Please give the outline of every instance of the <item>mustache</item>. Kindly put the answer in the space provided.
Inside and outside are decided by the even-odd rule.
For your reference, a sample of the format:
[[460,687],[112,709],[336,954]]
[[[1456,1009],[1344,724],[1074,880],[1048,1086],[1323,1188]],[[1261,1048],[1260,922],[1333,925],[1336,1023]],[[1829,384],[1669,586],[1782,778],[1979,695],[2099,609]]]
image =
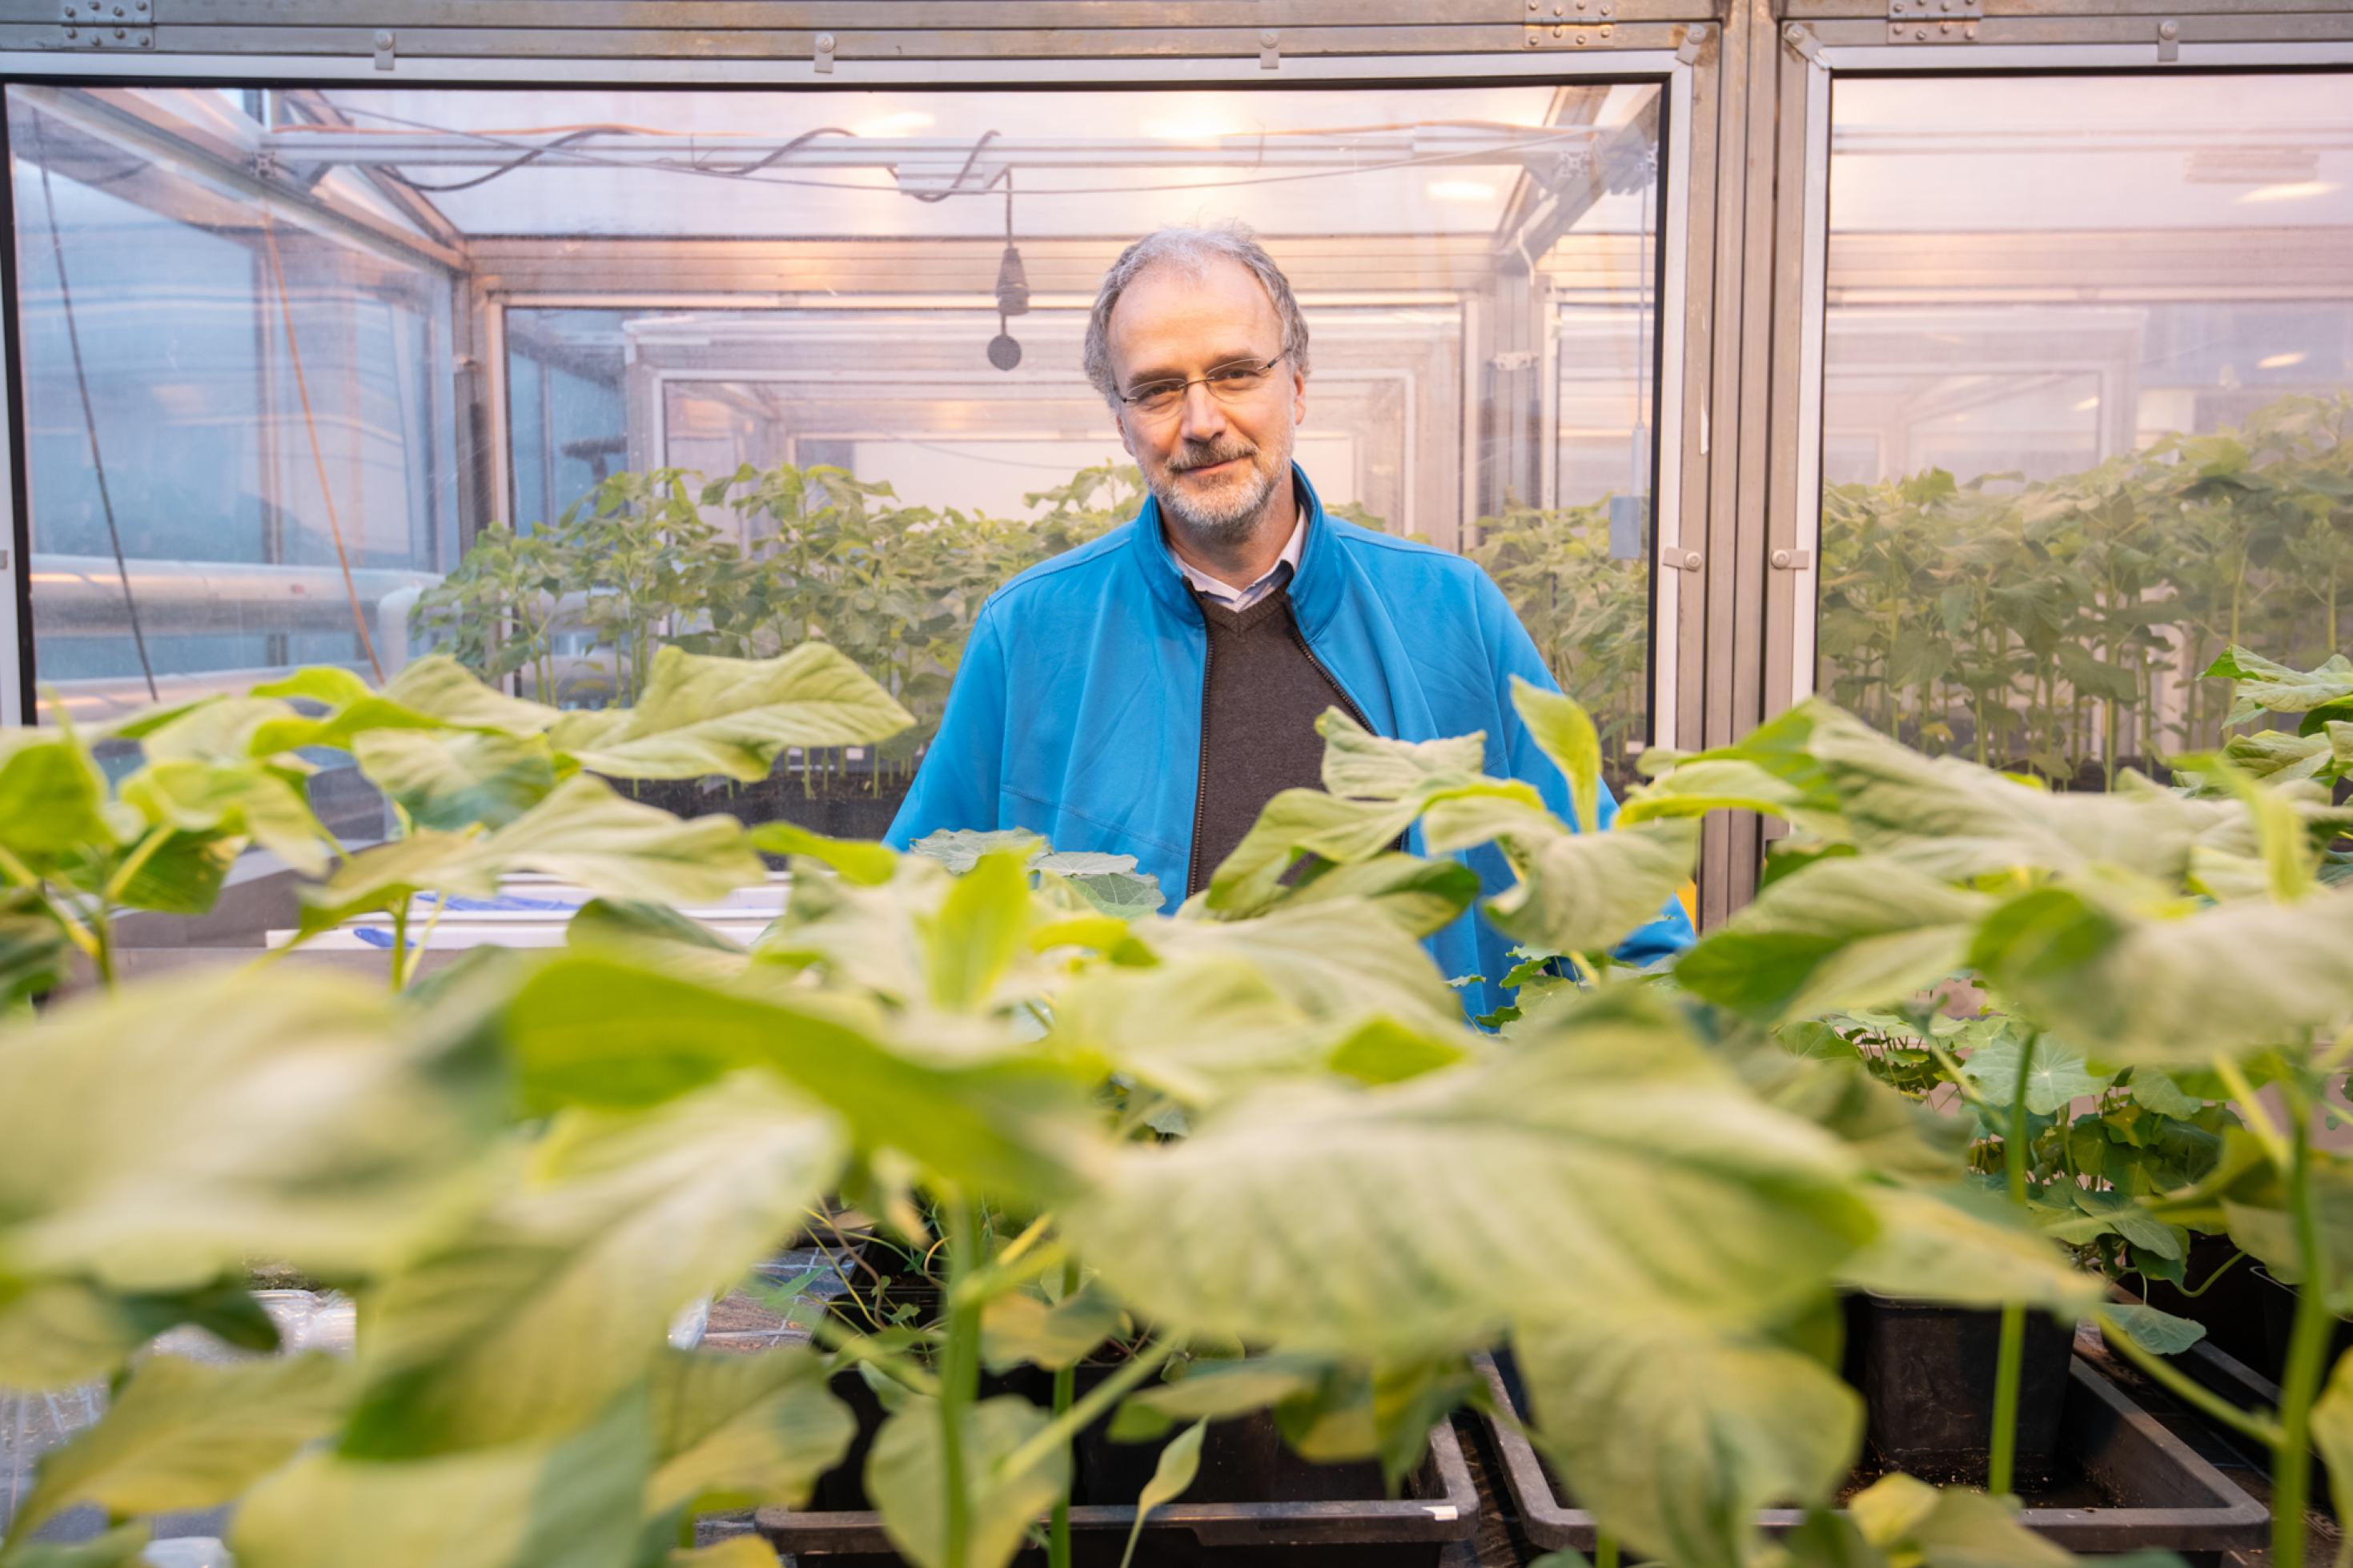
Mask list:
[[1258,447],[1245,443],[1229,443],[1203,448],[1187,448],[1181,458],[1172,458],[1167,466],[1172,472],[1183,472],[1228,461],[1254,456]]

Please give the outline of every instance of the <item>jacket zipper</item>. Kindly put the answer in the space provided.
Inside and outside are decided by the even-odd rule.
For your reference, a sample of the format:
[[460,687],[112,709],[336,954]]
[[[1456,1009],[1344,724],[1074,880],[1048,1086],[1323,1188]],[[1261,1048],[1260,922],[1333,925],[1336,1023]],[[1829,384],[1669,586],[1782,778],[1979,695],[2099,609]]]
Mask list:
[[1286,614],[1293,640],[1301,651],[1337,697],[1351,718],[1361,727],[1370,732],[1374,729],[1364,712],[1338,680],[1314,654],[1296,619],[1286,605]]
[[1208,757],[1208,724],[1215,642],[1214,636],[1206,636],[1203,678],[1200,702],[1196,805],[1188,858],[1187,898],[1202,887],[1201,842],[1206,813],[1206,777]]

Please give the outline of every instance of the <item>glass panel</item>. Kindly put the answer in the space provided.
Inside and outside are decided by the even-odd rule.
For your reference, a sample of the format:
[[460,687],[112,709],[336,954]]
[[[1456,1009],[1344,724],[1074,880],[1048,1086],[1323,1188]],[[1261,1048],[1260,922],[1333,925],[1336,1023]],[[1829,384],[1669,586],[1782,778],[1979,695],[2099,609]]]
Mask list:
[[1832,101],[1819,689],[1904,739],[2087,788],[2223,738],[2228,683],[2200,675],[2230,643],[2306,668],[2353,643],[2353,82],[2316,75],[1840,80]]
[[[834,640],[899,691],[923,725],[874,755],[791,756],[766,784],[717,794],[681,784],[675,803],[871,834],[886,822],[936,718],[978,603],[1013,573],[1134,515],[1141,483],[1079,361],[1088,309],[1103,272],[1129,239],[1164,222],[1247,221],[1293,279],[1313,334],[1312,378],[1296,456],[1333,511],[1484,561],[1518,605],[1558,675],[1598,711],[1618,765],[1647,738],[1661,89],[1639,83],[1250,91],[782,93],[11,89],[37,564],[33,594],[39,678],[94,712],[145,700],[133,607],[160,691],[228,685],[314,658],[374,674],[429,646],[565,706],[628,700],[648,644],[763,656],[813,636]],[[464,594],[435,585],[461,564],[482,578],[511,531],[534,539],[529,570]],[[613,519],[672,566],[643,592],[616,581]],[[168,160],[117,132],[127,113],[190,136]],[[459,477],[459,433],[497,429],[505,444]],[[212,563],[202,616],[164,591]],[[104,457],[114,523],[94,489],[93,442]],[[206,161],[223,138],[251,148],[233,167]],[[280,177],[265,221],[249,170]]]

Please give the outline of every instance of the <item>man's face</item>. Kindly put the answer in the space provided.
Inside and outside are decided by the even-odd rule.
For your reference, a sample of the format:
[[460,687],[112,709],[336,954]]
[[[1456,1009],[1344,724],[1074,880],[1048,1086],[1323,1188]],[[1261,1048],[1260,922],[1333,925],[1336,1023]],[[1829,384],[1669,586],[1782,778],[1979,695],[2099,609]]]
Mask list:
[[[1124,404],[1118,417],[1123,444],[1135,458],[1165,516],[1204,544],[1231,544],[1251,537],[1290,472],[1296,425],[1304,417],[1304,378],[1284,359],[1260,388],[1229,401],[1199,384],[1187,389],[1178,406],[1158,416]],[[1218,257],[1196,274],[1190,268],[1155,265],[1134,279],[1122,293],[1107,324],[1108,347],[1116,384],[1123,393],[1156,382],[1191,380],[1236,363],[1261,363],[1282,353],[1281,319],[1262,285],[1240,263]]]

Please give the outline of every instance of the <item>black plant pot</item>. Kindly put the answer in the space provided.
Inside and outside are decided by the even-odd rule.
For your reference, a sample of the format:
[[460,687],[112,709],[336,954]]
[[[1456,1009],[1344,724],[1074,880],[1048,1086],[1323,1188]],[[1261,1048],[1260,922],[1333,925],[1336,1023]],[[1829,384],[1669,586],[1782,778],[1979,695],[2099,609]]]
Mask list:
[[[2254,1367],[2275,1383],[2283,1383],[2297,1300],[2296,1289],[2276,1279],[2260,1265],[2242,1265],[2253,1276],[2263,1327],[2263,1360]],[[2341,1356],[2353,1348],[2353,1321],[2339,1317],[2333,1324],[2330,1342],[2323,1368],[2324,1379]]]
[[2270,1363],[2263,1298],[2270,1292],[2251,1258],[2232,1265],[2218,1279],[2215,1276],[2240,1250],[2226,1236],[2206,1235],[2194,1237],[2188,1250],[2185,1271],[2189,1284],[2206,1287],[2193,1298],[2165,1280],[2147,1280],[2147,1305],[2204,1325],[2207,1342],[2244,1365],[2277,1382],[2279,1365]]
[[[1870,1445],[1882,1463],[1933,1481],[1983,1485],[1987,1479],[1999,1353],[2000,1313],[1861,1294],[1850,1299],[1851,1368],[1867,1405]],[[2021,1369],[2013,1484],[2021,1489],[2043,1486],[2053,1472],[2072,1352],[2072,1328],[2039,1312],[2028,1312]]]
[[[1286,1455],[1271,1410],[1261,1410],[1210,1424],[1204,1433],[1197,1478],[1182,1496],[1193,1503],[1254,1503],[1273,1500]],[[1074,1501],[1084,1504],[1132,1505],[1137,1502],[1174,1434],[1144,1442],[1113,1442],[1110,1436],[1111,1414],[1084,1427],[1075,1441]],[[1116,1369],[1110,1365],[1082,1365],[1076,1370],[1074,1399],[1082,1398]]]
[[[828,1381],[829,1391],[849,1407],[857,1425],[853,1437],[840,1462],[818,1479],[811,1492],[810,1510],[823,1511],[860,1511],[871,1508],[863,1482],[863,1468],[887,1415],[879,1395],[854,1365],[835,1372]],[[981,1400],[1011,1394],[1039,1404],[1050,1404],[1050,1382],[1041,1385],[1037,1369],[1021,1365],[1002,1375],[982,1373],[978,1391]]]

